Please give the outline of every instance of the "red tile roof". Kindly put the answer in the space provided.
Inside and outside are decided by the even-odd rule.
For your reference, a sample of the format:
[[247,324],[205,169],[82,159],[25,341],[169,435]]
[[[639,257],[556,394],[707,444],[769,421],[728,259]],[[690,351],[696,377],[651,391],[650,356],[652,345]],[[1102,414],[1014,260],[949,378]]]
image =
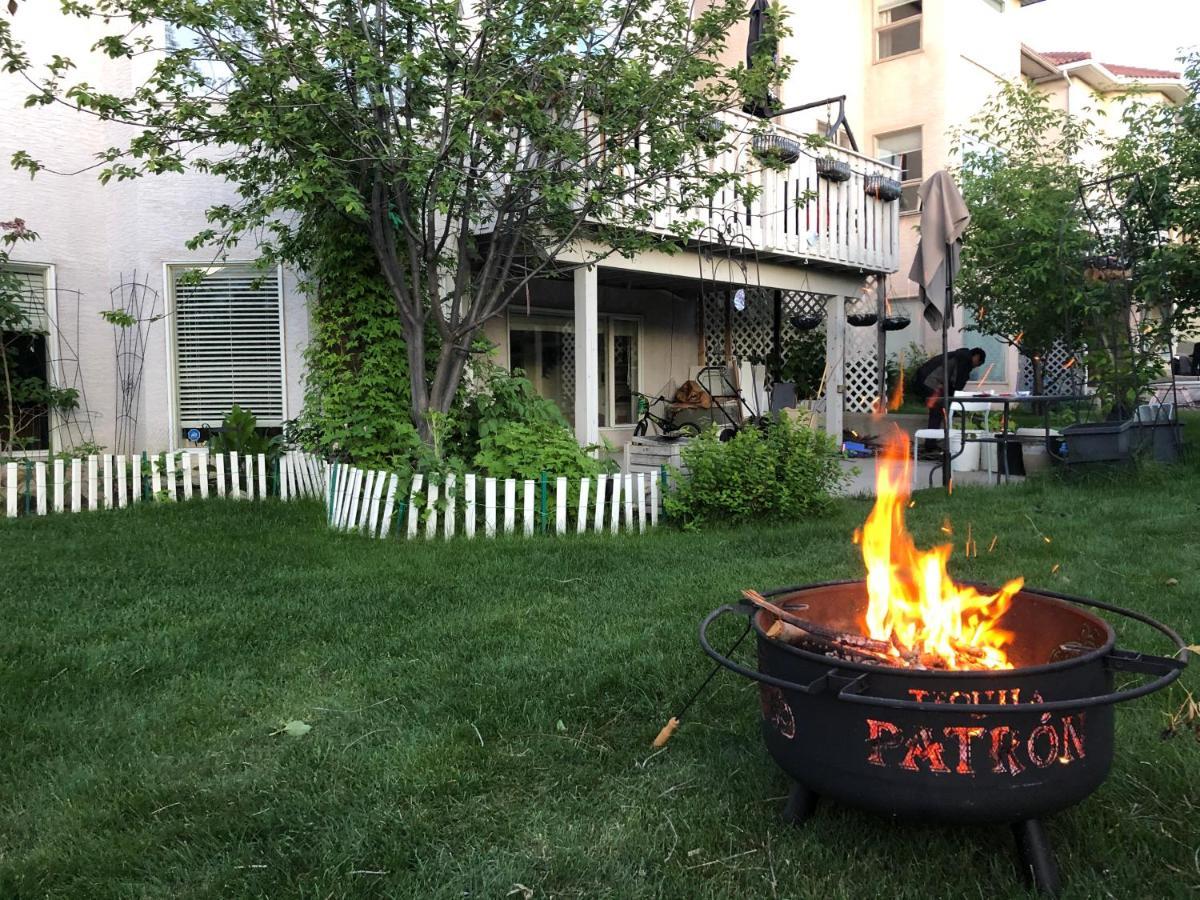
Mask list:
[[1059,65],[1091,59],[1091,53],[1084,51],[1047,51],[1039,54],[1057,65]]
[[[1100,63],[1113,74],[1121,77],[1155,79],[1180,79],[1182,74],[1178,71],[1174,71],[1109,63]],[[1092,59],[1092,53],[1085,51],[1048,51],[1039,53],[1042,57],[1059,66]]]
[[1106,68],[1115,75],[1134,78],[1161,79],[1181,79],[1181,72],[1108,63],[1102,63]]

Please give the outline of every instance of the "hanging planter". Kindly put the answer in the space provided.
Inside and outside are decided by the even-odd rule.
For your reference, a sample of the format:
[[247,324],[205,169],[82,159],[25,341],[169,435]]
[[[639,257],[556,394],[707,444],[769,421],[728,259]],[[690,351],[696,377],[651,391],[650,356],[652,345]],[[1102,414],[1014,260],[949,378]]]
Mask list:
[[822,317],[811,314],[793,316],[789,321],[796,330],[806,332],[816,329],[822,323]]
[[881,324],[884,331],[888,332],[899,331],[909,326],[911,322],[911,318],[903,315],[891,315],[884,318]]
[[851,313],[846,316],[847,323],[855,327],[867,327],[874,326],[878,321],[878,315],[872,312],[870,313]]
[[818,176],[833,182],[844,182],[849,180],[852,173],[850,163],[827,156],[816,159],[816,168]]
[[716,117],[709,117],[701,120],[695,127],[694,132],[695,137],[701,144],[708,145],[715,144],[723,138],[726,132],[726,125]]
[[902,192],[902,183],[896,179],[881,175],[868,175],[865,182],[865,193],[884,202],[891,202],[899,199]]
[[758,133],[753,136],[752,143],[752,151],[757,158],[766,161],[771,161],[786,164],[793,164],[799,160],[802,150],[800,143],[794,140],[773,133]]

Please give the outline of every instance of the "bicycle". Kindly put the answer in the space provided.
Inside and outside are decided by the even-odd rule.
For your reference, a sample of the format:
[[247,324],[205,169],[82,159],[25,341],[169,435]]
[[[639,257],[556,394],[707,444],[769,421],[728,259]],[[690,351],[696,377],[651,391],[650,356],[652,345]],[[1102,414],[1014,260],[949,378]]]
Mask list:
[[[648,433],[649,425],[653,423],[663,438],[671,440],[696,437],[701,433],[700,425],[690,421],[676,423],[669,407],[670,402],[664,396],[653,397],[637,392],[633,392],[638,399],[638,409],[640,416],[634,427],[634,435],[640,437]],[[659,415],[654,412],[654,405],[663,403],[665,415]]]

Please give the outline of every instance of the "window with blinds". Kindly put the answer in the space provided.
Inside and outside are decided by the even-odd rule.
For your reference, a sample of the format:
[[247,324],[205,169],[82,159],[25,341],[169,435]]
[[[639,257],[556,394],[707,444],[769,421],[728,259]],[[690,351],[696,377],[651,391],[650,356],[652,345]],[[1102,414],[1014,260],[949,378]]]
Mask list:
[[190,284],[184,276],[193,270],[181,267],[173,269],[174,323],[179,427],[217,426],[235,404],[255,414],[259,426],[280,426],[284,419],[284,378],[279,275],[277,270],[264,271],[250,266],[232,265],[209,267],[200,283]]

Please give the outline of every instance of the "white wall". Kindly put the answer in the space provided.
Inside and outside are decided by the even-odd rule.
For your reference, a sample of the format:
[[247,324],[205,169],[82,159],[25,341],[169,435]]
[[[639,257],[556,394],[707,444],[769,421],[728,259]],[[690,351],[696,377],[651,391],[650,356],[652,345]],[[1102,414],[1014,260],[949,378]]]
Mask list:
[[[211,205],[235,199],[229,184],[194,172],[99,185],[94,170],[72,175],[41,173],[33,180],[4,166],[0,171],[0,219],[23,218],[41,239],[16,245],[14,260],[53,264],[59,293],[58,322],[66,338],[76,344],[76,315],[78,320],[77,353],[96,442],[113,447],[117,404],[114,328],[98,316],[110,306],[109,291],[134,274],[160,291],[160,309],[166,304],[165,262],[211,263],[214,251],[187,251],[185,242],[205,226],[204,211]],[[0,74],[0,160],[7,161],[16,150],[25,150],[54,170],[74,172],[94,166],[96,153],[129,137],[128,128],[102,122],[62,105],[23,108],[32,86],[19,76]],[[87,49],[104,30],[79,18],[61,16],[51,3],[23,3],[12,20],[14,34],[37,63],[58,52],[77,63],[69,78],[116,92],[127,92],[150,69],[152,59],[111,61]],[[157,450],[180,442],[168,429],[174,401],[169,388],[168,319],[150,325],[136,445]],[[284,312],[287,349],[285,368],[288,417],[298,414],[301,399],[302,349],[308,334],[308,314],[291,276],[285,277]],[[252,260],[256,252],[248,245],[231,252],[230,259]],[[79,309],[75,308],[72,291],[80,292]]]

